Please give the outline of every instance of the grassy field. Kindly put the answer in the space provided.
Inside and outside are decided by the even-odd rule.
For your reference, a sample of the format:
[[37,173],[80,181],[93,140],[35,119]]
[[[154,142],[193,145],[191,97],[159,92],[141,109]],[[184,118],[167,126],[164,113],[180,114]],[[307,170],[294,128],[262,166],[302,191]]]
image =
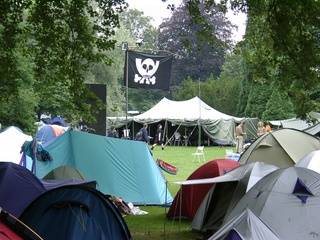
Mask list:
[[[158,240],[162,239],[171,240],[184,240],[199,239],[200,236],[196,233],[191,231],[191,221],[178,221],[168,220],[166,217],[166,211],[169,210],[162,207],[157,207],[145,206],[140,208],[145,211],[149,212],[149,214],[141,216],[126,216],[125,218],[134,240],[144,240],[149,239]],[[159,158],[179,168],[177,175],[172,175],[165,173],[165,176],[168,181],[168,187],[173,197],[174,197],[180,186],[172,183],[172,181],[180,180],[184,180],[196,169],[204,163],[197,162],[193,161],[192,153],[194,153],[197,147],[172,147],[170,146],[161,151],[161,147],[157,147],[152,151],[155,159]],[[205,155],[206,161],[218,158],[224,158],[226,148],[220,147],[213,147],[205,147]]]

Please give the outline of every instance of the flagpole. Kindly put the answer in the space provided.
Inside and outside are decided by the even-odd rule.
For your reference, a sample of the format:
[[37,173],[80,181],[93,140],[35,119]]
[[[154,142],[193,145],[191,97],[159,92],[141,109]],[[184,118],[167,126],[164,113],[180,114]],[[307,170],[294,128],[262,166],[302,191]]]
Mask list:
[[126,94],[125,99],[126,97],[126,102],[125,119],[125,127],[124,136],[125,138],[129,137],[128,128],[128,48],[129,50],[128,44],[127,42],[123,42],[122,41],[121,46],[122,51],[125,51],[125,73],[126,71],[125,78]]
[[[126,116],[125,114],[126,118],[126,132],[128,129],[128,47],[126,50]],[[129,137],[128,135],[127,137]]]
[[201,146],[201,99],[200,84],[200,77],[198,80],[198,89],[199,105],[199,111],[198,126],[198,146]]

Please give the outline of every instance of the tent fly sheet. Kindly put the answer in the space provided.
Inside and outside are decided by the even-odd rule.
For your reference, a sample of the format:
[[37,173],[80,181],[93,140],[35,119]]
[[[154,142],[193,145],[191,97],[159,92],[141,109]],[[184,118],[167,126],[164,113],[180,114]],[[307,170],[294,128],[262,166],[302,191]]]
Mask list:
[[166,186],[165,180],[151,155],[147,145],[143,142],[134,141],[112,138],[76,131],[68,131],[44,149],[49,152],[53,160],[49,161],[37,161],[36,168],[36,173],[38,177],[42,178],[55,168],[66,165],[78,169],[88,181],[96,181],[98,189],[104,193],[123,198],[125,201],[137,204],[160,205],[172,202],[172,198]]

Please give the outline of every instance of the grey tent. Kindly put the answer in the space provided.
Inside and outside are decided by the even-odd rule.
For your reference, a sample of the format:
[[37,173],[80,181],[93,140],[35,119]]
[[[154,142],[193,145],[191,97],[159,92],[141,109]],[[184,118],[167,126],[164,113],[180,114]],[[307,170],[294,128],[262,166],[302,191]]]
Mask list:
[[70,166],[64,165],[59,167],[58,167],[49,172],[45,177],[42,178],[45,180],[55,180],[74,179],[85,180],[85,179],[81,173],[75,168]]
[[259,218],[249,209],[245,209],[240,215],[235,217],[217,232],[208,239],[211,240],[232,240],[236,239],[241,240],[280,240],[280,238]]
[[254,185],[244,197],[240,200],[236,206],[225,219],[225,224],[241,214],[247,207],[268,226],[281,240],[310,240],[319,239],[320,233],[319,229],[320,215],[320,174],[306,168],[294,167],[284,169],[279,169],[266,176]]
[[300,167],[302,167],[310,169],[316,172],[320,173],[320,150],[318,150],[310,153],[304,157],[300,160],[298,162],[295,166]]
[[304,130],[305,132],[315,136],[320,137],[320,123],[318,123]]
[[297,118],[290,118],[292,119],[278,120],[274,121],[270,121],[271,125],[278,128],[288,128],[300,130],[303,130],[309,127],[310,126],[306,120],[304,120]]
[[312,151],[320,149],[320,140],[311,135],[301,131],[292,129],[281,129],[265,134],[260,137],[253,143],[247,148],[241,156],[239,161],[241,164],[254,162],[258,161],[267,163],[275,165],[279,167],[286,167],[293,166],[299,160],[304,156]]
[[259,162],[254,162],[256,163],[247,164],[231,171],[222,176],[212,178],[193,180],[189,180],[181,182],[175,182],[182,185],[190,185],[201,184],[216,183],[207,194],[197,211],[192,223],[192,229],[208,233],[214,232],[219,228],[226,213],[232,209],[246,192],[258,181],[264,176],[277,169],[278,167]]

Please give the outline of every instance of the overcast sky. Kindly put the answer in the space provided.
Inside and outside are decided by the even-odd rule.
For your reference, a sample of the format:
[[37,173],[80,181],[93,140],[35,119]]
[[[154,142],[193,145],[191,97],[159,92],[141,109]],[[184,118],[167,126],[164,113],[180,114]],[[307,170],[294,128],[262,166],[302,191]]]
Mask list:
[[[151,23],[155,26],[159,26],[163,19],[170,17],[171,11],[167,9],[167,4],[175,4],[175,6],[179,6],[181,4],[181,0],[167,0],[165,3],[160,0],[128,0],[129,8],[134,8],[144,12],[145,15],[153,18],[155,20]],[[235,15],[231,11],[227,11],[227,16],[232,23],[239,28],[233,32],[233,40],[237,42],[241,40],[245,32],[246,15],[242,13]]]

